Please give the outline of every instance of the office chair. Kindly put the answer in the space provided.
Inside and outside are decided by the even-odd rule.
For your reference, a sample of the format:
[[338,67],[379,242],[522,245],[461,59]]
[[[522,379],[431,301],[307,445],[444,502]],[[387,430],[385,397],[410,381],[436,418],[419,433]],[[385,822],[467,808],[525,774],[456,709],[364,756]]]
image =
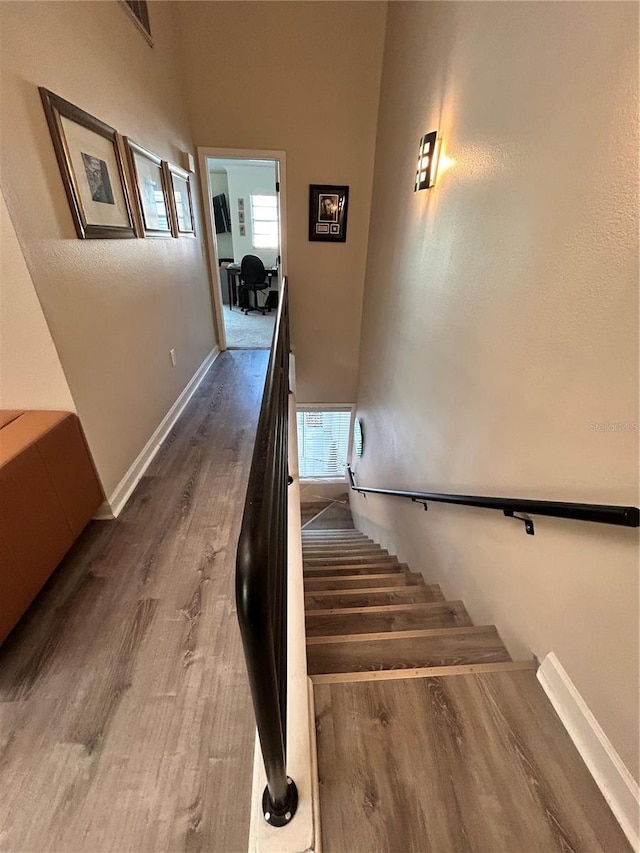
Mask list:
[[240,287],[247,292],[252,290],[253,294],[253,306],[249,305],[241,310],[247,315],[250,311],[259,311],[264,315],[266,311],[272,310],[265,305],[260,307],[257,296],[257,292],[266,290],[270,287],[263,262],[259,257],[252,255],[247,255],[242,258],[241,265],[241,280]]

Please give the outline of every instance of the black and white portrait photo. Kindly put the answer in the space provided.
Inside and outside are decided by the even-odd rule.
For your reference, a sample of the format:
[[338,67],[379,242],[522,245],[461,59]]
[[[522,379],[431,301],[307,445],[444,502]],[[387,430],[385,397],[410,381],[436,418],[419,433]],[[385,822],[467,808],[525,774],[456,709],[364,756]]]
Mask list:
[[339,199],[338,195],[328,194],[321,194],[319,197],[318,221],[322,221],[337,222],[339,206]]
[[115,203],[109,175],[107,163],[103,160],[97,157],[82,152],[82,157],[89,186],[92,200],[94,201],[113,205]]

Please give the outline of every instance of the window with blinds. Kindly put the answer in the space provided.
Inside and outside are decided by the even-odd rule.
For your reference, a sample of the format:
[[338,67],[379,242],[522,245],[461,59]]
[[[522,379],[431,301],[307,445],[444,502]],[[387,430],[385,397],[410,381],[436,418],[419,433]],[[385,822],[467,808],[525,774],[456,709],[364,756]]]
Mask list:
[[251,205],[252,244],[254,248],[278,248],[279,239],[277,197],[269,195],[251,195],[250,199]]
[[351,428],[352,409],[325,409],[297,410],[297,419],[299,460],[299,475],[301,480],[345,480]]

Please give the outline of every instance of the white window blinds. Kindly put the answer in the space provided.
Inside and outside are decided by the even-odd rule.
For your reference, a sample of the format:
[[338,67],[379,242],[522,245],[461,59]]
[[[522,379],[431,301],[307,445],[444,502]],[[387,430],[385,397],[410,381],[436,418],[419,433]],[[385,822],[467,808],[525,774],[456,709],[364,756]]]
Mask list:
[[250,195],[251,207],[252,244],[254,248],[278,248],[278,220],[277,197],[266,195]]
[[301,480],[345,480],[352,413],[350,409],[346,410],[315,410],[298,410],[297,417],[299,460],[299,474]]

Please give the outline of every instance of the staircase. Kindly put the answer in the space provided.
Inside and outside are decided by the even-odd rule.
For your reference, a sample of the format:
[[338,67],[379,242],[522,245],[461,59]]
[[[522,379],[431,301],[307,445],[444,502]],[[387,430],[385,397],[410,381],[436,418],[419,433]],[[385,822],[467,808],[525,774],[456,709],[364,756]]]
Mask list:
[[314,685],[323,853],[450,853],[471,850],[481,853],[546,853],[550,851],[630,851],[630,846],[537,681],[535,660],[513,661],[494,626],[473,626],[462,601],[446,601],[442,591],[355,529],[321,529],[312,522],[303,530],[303,549],[308,672]]

